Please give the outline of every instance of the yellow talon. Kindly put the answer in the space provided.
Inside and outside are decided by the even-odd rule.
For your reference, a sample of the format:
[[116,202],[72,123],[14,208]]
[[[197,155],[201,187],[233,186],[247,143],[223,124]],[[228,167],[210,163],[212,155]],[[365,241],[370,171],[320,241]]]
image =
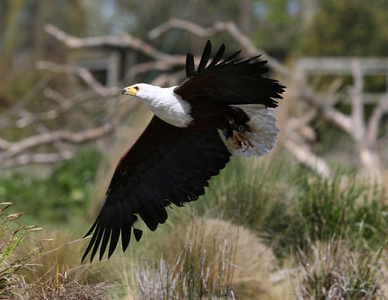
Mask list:
[[244,154],[250,147],[254,147],[253,146],[245,134],[236,130],[233,130],[233,138],[228,138],[228,141],[231,146],[235,149],[240,149],[242,148],[242,144],[247,147],[247,148],[242,151]]

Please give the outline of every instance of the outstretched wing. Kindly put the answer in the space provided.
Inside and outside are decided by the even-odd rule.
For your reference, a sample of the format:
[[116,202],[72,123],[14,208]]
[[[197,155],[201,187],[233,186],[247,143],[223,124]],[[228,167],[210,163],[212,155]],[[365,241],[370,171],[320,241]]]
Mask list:
[[282,99],[281,95],[284,91],[284,87],[276,80],[264,77],[264,74],[268,72],[268,68],[264,66],[268,61],[259,61],[255,60],[258,56],[246,59],[242,58],[235,58],[239,55],[240,51],[235,53],[221,62],[220,61],[225,51],[225,46],[222,44],[210,64],[208,64],[211,52],[211,44],[208,40],[204,50],[197,70],[195,70],[193,55],[187,53],[186,64],[186,74],[188,78],[182,84],[175,88],[174,92],[178,94],[184,99],[188,101],[192,101],[199,97],[210,97],[230,105],[251,104],[263,104],[269,107],[276,107],[278,102],[274,99]]
[[132,229],[137,241],[141,238],[141,231],[133,227],[139,215],[151,230],[155,230],[159,224],[164,223],[167,217],[166,207],[173,203],[180,207],[186,202],[197,200],[200,195],[204,194],[204,187],[208,185],[210,177],[219,173],[225,166],[231,155],[220,138],[216,129],[196,131],[185,128],[178,128],[167,123],[154,116],[150,123],[136,143],[122,157],[116,168],[106,195],[104,204],[94,224],[86,235],[94,233],[82,259],[83,260],[91,250],[90,262],[92,261],[100,246],[99,258],[101,261],[109,242],[108,258],[113,254],[121,234],[122,247],[124,252],[130,241]]

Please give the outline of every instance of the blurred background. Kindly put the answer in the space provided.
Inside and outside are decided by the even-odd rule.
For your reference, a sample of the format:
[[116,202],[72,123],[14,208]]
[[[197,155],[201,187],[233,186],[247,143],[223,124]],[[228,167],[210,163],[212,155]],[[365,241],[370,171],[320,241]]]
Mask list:
[[[388,135],[388,0],[243,0],[239,1],[69,0],[1,0],[0,5],[0,193],[2,224],[0,239],[3,254],[0,275],[0,292],[16,299],[77,299],[81,295],[87,299],[195,299],[201,297],[235,299],[328,299],[330,293],[350,299],[379,299],[387,294],[387,266],[388,202],[387,197]],[[262,54],[261,59],[268,60],[269,76],[280,81],[287,89],[275,112],[280,132],[275,148],[266,158],[234,158],[218,177],[212,179],[205,195],[183,209],[169,210],[169,221],[155,232],[147,231],[141,243],[133,243],[125,255],[118,252],[107,262],[80,265],[80,259],[87,242],[76,240],[84,235],[97,216],[117,161],[138,137],[151,118],[151,114],[136,98],[120,96],[122,88],[140,81],[162,86],[177,85],[185,79],[185,54],[190,51],[198,59],[207,40],[211,39],[214,49],[225,43],[227,55],[241,48],[243,57]],[[33,228],[25,225],[44,227],[38,232]]]

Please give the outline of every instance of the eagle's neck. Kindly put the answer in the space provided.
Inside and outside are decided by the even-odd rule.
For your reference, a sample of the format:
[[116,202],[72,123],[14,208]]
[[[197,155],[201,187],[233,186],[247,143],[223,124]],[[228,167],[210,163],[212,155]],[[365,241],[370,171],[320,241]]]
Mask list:
[[190,115],[191,107],[190,103],[184,100],[178,95],[173,92],[175,87],[163,88],[155,86],[142,84],[140,91],[137,95],[148,107],[154,114],[164,121],[174,126],[179,127],[187,127],[193,120],[192,116]]

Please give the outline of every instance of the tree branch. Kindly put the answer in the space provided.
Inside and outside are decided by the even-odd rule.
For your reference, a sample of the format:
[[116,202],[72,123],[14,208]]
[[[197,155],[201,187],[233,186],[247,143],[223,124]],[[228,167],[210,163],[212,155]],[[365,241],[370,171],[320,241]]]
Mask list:
[[313,170],[323,177],[330,177],[331,172],[329,166],[323,158],[319,157],[313,153],[311,151],[308,146],[295,142],[292,138],[287,138],[284,142],[285,147],[293,154],[300,163]]
[[364,115],[364,111],[362,95],[364,83],[359,59],[353,59],[351,64],[353,75],[353,79],[354,85],[351,91],[351,96],[352,108],[351,117],[353,126],[352,135],[355,140],[359,143],[361,143],[365,137],[366,127],[365,129]]
[[11,144],[7,151],[0,160],[0,164],[3,159],[5,159],[14,156],[22,152],[35,147],[39,145],[46,144],[61,140],[66,141],[73,143],[81,143],[87,141],[96,139],[113,131],[114,127],[112,123],[107,123],[102,126],[93,129],[89,129],[82,132],[77,133],[73,133],[69,131],[60,130],[60,131],[49,132],[31,136],[20,141]]
[[155,60],[169,61],[171,63],[182,64],[185,60],[185,56],[179,55],[169,55],[162,52],[142,41],[134,37],[127,33],[122,33],[116,36],[106,36],[83,38],[79,38],[68,34],[51,24],[47,24],[43,27],[46,32],[65,44],[69,49],[75,49],[93,47],[101,47],[112,46],[118,48],[130,48],[140,52]]
[[[0,146],[4,151],[0,152],[0,168],[3,168],[9,165],[12,165],[13,157],[41,145],[53,143],[60,141],[66,141],[71,143],[78,144],[98,139],[104,136],[111,134],[117,127],[123,117],[127,115],[139,105],[140,101],[136,100],[133,100],[126,105],[115,117],[112,121],[106,123],[101,126],[75,133],[66,130],[62,130],[51,132],[47,132],[31,136],[16,142],[11,142],[1,139],[0,140]],[[26,156],[21,155],[16,161],[29,162],[43,160],[42,155],[38,156],[34,156],[32,153]],[[62,156],[58,154],[57,158]],[[46,159],[50,161],[51,157]],[[17,163],[21,165],[26,163]]]
[[374,107],[373,111],[368,123],[368,130],[366,136],[369,143],[375,143],[377,140],[379,125],[383,117],[387,112],[388,114],[388,95],[385,95],[380,99],[378,104]]
[[173,28],[181,29],[192,33],[198,36],[203,37],[207,37],[215,35],[217,33],[226,31],[251,55],[257,55],[257,53],[262,53],[262,57],[264,60],[268,60],[268,65],[272,68],[278,73],[284,76],[289,77],[291,76],[291,71],[286,67],[275,59],[271,57],[264,51],[255,47],[250,40],[246,35],[242,33],[235,23],[230,21],[226,22],[218,21],[213,26],[208,28],[204,28],[199,26],[194,23],[173,18],[166,22],[160,25],[149,32],[149,37],[153,39],[157,38],[162,34]]
[[109,96],[116,96],[118,92],[119,88],[107,88],[100,83],[100,82],[96,80],[90,71],[84,68],[72,65],[63,65],[51,62],[45,61],[40,61],[36,63],[36,68],[42,70],[48,70],[54,72],[64,73],[77,76],[81,78],[86,84],[100,95],[104,97]]
[[18,156],[8,159],[2,163],[0,163],[0,169],[4,169],[18,166],[25,165],[32,163],[56,163],[66,159],[70,159],[73,155],[73,151],[64,151],[66,152],[56,153],[49,153],[27,154],[22,154]]

